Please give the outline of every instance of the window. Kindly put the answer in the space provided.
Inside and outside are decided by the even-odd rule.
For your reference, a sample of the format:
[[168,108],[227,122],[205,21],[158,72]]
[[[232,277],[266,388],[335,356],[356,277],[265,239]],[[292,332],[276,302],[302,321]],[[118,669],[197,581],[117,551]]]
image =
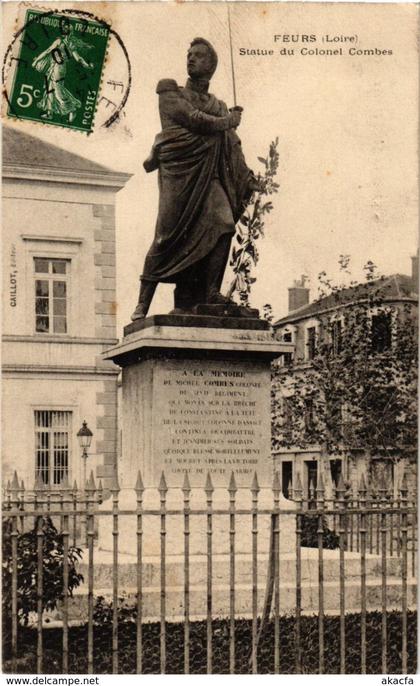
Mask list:
[[332,349],[334,355],[338,355],[342,349],[342,321],[339,319],[332,321],[331,329]]
[[316,327],[308,327],[306,331],[307,341],[306,340],[307,348],[307,359],[311,360],[315,357],[316,351]]
[[35,466],[36,476],[40,475],[43,484],[50,486],[58,486],[63,483],[64,477],[69,474],[70,448],[69,448],[72,412],[66,411],[35,410]]
[[289,499],[293,498],[293,461],[282,461],[282,493],[284,497]]
[[68,280],[69,276],[69,261],[62,259],[52,259],[36,257],[34,259],[35,283],[35,329],[37,333],[50,333],[63,334],[67,333]]
[[331,477],[334,488],[337,488],[342,470],[342,460],[340,459],[331,459],[330,462],[330,467]]
[[387,490],[393,488],[394,482],[394,465],[390,460],[384,459],[372,459],[369,465],[368,479],[374,490],[377,492],[385,486]]
[[[281,362],[282,366],[291,366],[293,363],[293,352],[286,352],[282,354]],[[282,338],[283,342],[288,343],[293,343],[293,333],[290,329],[285,329],[282,334]]]
[[391,314],[383,312],[372,316],[372,350],[379,353],[383,352],[391,347]]
[[315,509],[316,507],[317,490],[318,482],[318,463],[314,458],[310,461],[305,461],[306,473],[306,497],[308,501],[308,505],[310,509]]

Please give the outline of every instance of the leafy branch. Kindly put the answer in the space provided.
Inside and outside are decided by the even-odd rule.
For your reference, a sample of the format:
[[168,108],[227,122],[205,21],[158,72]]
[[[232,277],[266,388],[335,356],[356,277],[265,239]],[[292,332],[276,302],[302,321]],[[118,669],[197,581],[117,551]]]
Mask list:
[[238,293],[240,303],[246,307],[250,305],[249,298],[252,284],[257,280],[252,275],[252,267],[258,263],[259,255],[256,244],[257,239],[264,234],[264,218],[273,208],[272,201],[265,199],[271,195],[278,192],[279,184],[274,181],[279,167],[278,138],[270,144],[267,158],[258,157],[258,161],[264,165],[264,172],[256,177],[260,189],[252,195],[237,225],[236,243],[233,248],[230,264],[233,268],[234,277],[228,290],[227,297],[231,298],[235,291]]

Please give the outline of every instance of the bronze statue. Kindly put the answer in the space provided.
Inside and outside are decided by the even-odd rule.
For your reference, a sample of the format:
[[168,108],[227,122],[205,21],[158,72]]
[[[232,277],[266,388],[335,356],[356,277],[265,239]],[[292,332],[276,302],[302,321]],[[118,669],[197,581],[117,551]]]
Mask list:
[[175,283],[175,313],[192,312],[196,304],[214,304],[229,305],[231,301],[219,293],[236,224],[251,193],[259,187],[251,170],[246,166],[236,129],[240,123],[242,108],[236,107],[229,110],[226,105],[208,92],[209,82],[217,66],[217,54],[209,42],[202,38],[196,38],[192,42],[187,54],[187,69],[189,77],[185,87],[179,87],[173,79],[161,79],[157,86],[162,131],[156,136],[151,154],[143,164],[147,172],[159,169],[159,209],[154,240],[146,256],[137,307],[131,318],[135,320],[146,316],[158,282]]

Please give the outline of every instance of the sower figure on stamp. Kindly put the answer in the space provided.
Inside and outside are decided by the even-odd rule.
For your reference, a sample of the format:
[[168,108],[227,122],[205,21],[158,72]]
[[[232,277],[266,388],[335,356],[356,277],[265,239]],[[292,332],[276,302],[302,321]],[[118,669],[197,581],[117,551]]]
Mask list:
[[217,54],[209,42],[201,38],[195,38],[187,53],[187,69],[189,77],[185,87],[179,87],[173,79],[163,79],[157,84],[162,131],[156,136],[150,157],[143,163],[147,172],[159,169],[159,210],[154,241],[146,256],[138,301],[132,320],[140,319],[146,316],[158,282],[175,283],[175,313],[191,312],[196,304],[215,304],[228,305],[232,302],[219,293],[229,254],[231,240],[245,204],[253,191],[258,189],[258,184],[252,172],[245,163],[240,142],[235,130],[240,125],[242,108],[228,109],[224,103],[208,92],[209,82],[217,66]]

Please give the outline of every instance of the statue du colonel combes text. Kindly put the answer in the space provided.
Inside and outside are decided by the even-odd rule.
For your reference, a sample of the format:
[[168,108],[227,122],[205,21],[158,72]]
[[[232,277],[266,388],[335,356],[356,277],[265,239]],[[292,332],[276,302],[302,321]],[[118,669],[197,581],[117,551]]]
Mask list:
[[224,103],[208,92],[209,84],[217,66],[217,55],[211,44],[203,38],[196,38],[192,42],[187,54],[187,69],[189,77],[185,86],[180,88],[173,79],[163,79],[158,82],[157,89],[162,130],[155,139],[151,154],[143,164],[147,172],[159,170],[159,208],[154,240],[145,258],[138,303],[131,319],[135,320],[146,317],[158,282],[177,284],[174,293],[175,313],[191,313],[198,304],[228,305],[230,301],[219,292],[229,255],[231,241],[235,231],[235,225],[253,191],[258,190],[258,182],[245,162],[236,128],[240,125],[242,108],[236,107],[229,110]]

